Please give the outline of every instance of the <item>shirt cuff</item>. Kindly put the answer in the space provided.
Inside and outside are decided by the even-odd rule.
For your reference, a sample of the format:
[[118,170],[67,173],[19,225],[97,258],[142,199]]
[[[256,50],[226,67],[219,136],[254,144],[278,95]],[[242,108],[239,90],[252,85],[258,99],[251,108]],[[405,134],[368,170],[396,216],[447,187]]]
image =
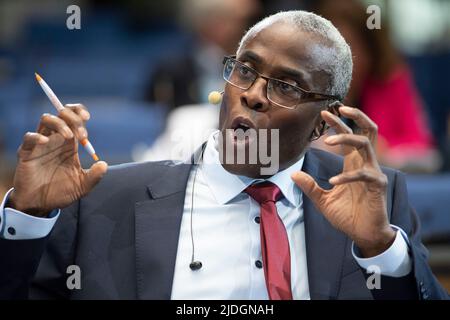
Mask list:
[[13,189],[12,187],[6,194],[0,206],[0,238],[11,240],[28,240],[46,237],[50,233],[60,214],[60,210],[54,210],[45,218],[32,216],[11,208],[6,208],[4,207]]
[[353,242],[352,247],[352,254],[358,264],[369,272],[379,273],[385,276],[396,277],[402,277],[408,275],[412,269],[412,260],[409,254],[408,239],[406,233],[399,227],[391,225],[393,229],[397,230],[396,237],[391,246],[384,252],[376,256],[368,258],[361,258],[358,254],[358,250]]

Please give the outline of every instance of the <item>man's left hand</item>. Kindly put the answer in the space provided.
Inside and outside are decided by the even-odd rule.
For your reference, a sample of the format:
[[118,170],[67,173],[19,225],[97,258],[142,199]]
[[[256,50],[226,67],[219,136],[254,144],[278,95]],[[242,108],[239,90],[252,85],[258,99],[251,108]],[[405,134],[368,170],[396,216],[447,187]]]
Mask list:
[[325,143],[332,146],[341,145],[344,150],[344,164],[342,173],[333,177],[329,181],[334,187],[329,190],[322,189],[311,176],[302,171],[293,174],[292,178],[298,186],[312,201],[318,209],[334,227],[343,232],[352,239],[364,257],[372,257],[385,251],[393,243],[396,234],[389,224],[386,205],[387,178],[381,170],[375,155],[374,147],[376,143],[378,129],[375,123],[359,109],[341,106],[338,111],[344,116],[354,121],[358,127],[356,134],[337,116],[327,111],[322,111],[321,115],[330,127],[334,128],[337,134],[325,139]]

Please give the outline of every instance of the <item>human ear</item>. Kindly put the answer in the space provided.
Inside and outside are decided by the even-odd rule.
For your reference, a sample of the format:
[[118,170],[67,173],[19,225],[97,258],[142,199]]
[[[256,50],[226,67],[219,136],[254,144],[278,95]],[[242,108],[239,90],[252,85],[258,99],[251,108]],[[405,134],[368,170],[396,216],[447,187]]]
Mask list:
[[[313,141],[318,139],[327,131],[328,127],[328,126],[324,120],[320,120],[321,119],[319,116],[319,120],[310,136],[310,141]],[[336,100],[331,103],[327,105],[327,111],[339,117],[340,116],[339,109],[339,108],[342,104],[341,102]]]

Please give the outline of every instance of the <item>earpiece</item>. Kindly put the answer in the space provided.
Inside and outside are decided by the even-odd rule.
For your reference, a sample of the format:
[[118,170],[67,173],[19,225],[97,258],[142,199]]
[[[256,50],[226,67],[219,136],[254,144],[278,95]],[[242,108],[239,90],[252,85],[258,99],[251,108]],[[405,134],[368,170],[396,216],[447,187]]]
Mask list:
[[343,103],[337,100],[328,105],[328,111],[332,112],[333,113],[339,117],[340,116],[339,109],[340,106],[343,106]]
[[191,270],[195,271],[200,269],[202,267],[202,263],[199,261],[192,261],[189,266]]
[[212,104],[217,104],[221,103],[223,92],[216,91],[212,91],[208,96],[208,102]]
[[[195,163],[197,163],[195,168],[194,179],[193,177],[192,188],[191,202],[190,215],[190,232],[192,248],[192,252],[191,261],[189,265],[189,267],[193,272],[202,268],[202,262],[198,260],[195,260],[195,247],[194,243],[193,222],[194,199],[195,189],[195,185],[197,174],[199,167],[203,161],[203,155],[206,147],[206,143],[204,143],[201,150],[200,154]],[[217,93],[221,96],[220,92],[215,92]]]
[[[327,131],[329,127],[325,121],[321,121],[321,127],[319,128],[315,128],[313,132],[311,134],[310,141],[313,141],[318,139]],[[339,108],[341,106],[343,106],[343,103],[338,100],[336,100],[331,103],[328,106],[327,110],[332,113],[340,117]]]

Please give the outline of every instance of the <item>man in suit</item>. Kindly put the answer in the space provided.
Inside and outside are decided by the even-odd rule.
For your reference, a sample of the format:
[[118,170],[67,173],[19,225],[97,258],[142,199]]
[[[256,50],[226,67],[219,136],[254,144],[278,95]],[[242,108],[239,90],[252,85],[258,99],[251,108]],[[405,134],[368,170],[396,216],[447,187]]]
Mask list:
[[[43,115],[37,133],[27,133],[19,150],[14,186],[6,196],[0,208],[2,212],[0,250],[0,295],[4,298],[145,299],[439,299],[448,297],[431,272],[426,261],[426,251],[421,243],[417,218],[408,203],[404,179],[400,172],[379,167],[373,149],[376,138],[376,125],[358,109],[342,106],[337,108],[335,102],[344,98],[350,84],[352,64],[350,48],[329,21],[302,10],[277,13],[261,21],[245,34],[235,56],[224,58],[224,78],[226,82],[219,121],[220,127],[193,157],[194,163],[159,162],[121,165],[107,169],[106,163],[98,162],[85,171],[79,164],[77,140],[87,137],[85,122],[91,117],[82,105],[70,105],[57,116]],[[260,128],[278,134],[279,142],[270,134],[266,147],[279,155],[276,172],[263,174],[266,162],[259,158],[255,161],[237,162],[237,151],[262,150]],[[344,158],[308,148],[309,142],[323,133],[324,121],[338,133],[326,140],[329,145],[342,145],[346,154]],[[74,290],[68,283],[67,268],[74,265],[81,270],[80,288]],[[361,130],[353,133],[336,114],[351,118]],[[379,281],[369,275],[367,270],[378,271]],[[256,138],[245,133],[257,132]],[[223,160],[231,153],[231,161]]]

